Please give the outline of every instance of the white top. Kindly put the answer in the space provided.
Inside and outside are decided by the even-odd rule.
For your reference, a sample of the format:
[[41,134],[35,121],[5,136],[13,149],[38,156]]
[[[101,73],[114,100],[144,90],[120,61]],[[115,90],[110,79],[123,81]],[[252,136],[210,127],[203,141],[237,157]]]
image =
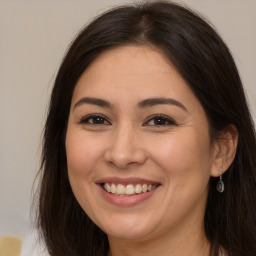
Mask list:
[[50,256],[47,251],[45,247],[41,241],[39,241],[37,231],[33,230],[34,231],[30,231],[24,239],[23,242],[21,256]]

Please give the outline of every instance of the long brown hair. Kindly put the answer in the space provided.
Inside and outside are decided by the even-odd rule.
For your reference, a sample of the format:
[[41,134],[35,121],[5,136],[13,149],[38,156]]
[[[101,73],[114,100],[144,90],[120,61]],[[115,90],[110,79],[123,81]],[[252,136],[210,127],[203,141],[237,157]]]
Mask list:
[[256,139],[253,122],[249,112],[241,81],[234,61],[226,45],[212,27],[192,11],[173,3],[161,1],[149,2],[115,8],[99,16],[80,32],[71,45],[59,69],[52,92],[47,118],[44,131],[41,167],[40,171],[42,178],[39,191],[38,225],[43,236],[50,255],[59,256],[101,256],[106,255],[109,248],[107,237],[88,217],[79,205],[73,194],[68,180],[65,145],[66,129],[73,90],[80,76],[92,62],[104,51],[110,48],[125,44],[150,45],[160,48],[175,66],[201,103],[207,115],[211,129],[211,136],[212,140],[216,139],[218,131],[231,124],[236,127],[239,137],[236,155],[234,160],[228,171],[222,176],[226,185],[224,193],[220,194],[216,191],[216,178],[209,178],[209,193],[205,215],[205,233],[211,244],[211,256],[217,256],[222,248],[228,256],[256,256]]

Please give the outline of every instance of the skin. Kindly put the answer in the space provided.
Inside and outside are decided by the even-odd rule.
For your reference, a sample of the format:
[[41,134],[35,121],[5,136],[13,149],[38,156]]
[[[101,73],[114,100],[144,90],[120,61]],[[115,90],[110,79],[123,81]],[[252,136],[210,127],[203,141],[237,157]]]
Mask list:
[[[223,161],[223,157],[230,149],[234,149],[232,142],[228,142],[226,146],[219,143],[210,144],[209,127],[205,112],[200,103],[184,80],[160,50],[147,46],[137,46],[129,45],[115,48],[104,52],[87,68],[80,78],[75,88],[72,99],[66,139],[66,148],[69,178],[72,189],[80,205],[91,219],[108,235],[110,246],[109,255],[171,255],[175,256],[188,255],[209,255],[209,244],[205,236],[203,225],[203,220],[208,190],[208,183],[210,176],[218,176],[221,167],[224,172],[231,161]],[[115,205],[105,200],[96,182],[107,177],[115,177],[124,178],[135,177],[155,181],[160,185],[150,198],[132,206],[123,206]],[[142,101],[151,98],[170,98],[182,104],[158,104],[142,107],[137,104]],[[104,100],[110,103],[110,107],[97,105],[93,103],[80,101],[84,97],[91,97]],[[160,114],[165,116],[158,125],[154,116]],[[95,117],[89,118],[93,114],[101,114],[98,124]]]

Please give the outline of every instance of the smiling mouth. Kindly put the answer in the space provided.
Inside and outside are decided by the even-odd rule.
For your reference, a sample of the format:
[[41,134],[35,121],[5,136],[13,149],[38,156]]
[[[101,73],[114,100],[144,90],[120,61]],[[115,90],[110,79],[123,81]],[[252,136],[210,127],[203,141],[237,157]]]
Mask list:
[[155,189],[160,185],[158,184],[128,184],[128,185],[109,183],[105,183],[101,184],[104,190],[109,193],[113,194],[117,196],[129,196],[136,195],[144,193],[149,192]]

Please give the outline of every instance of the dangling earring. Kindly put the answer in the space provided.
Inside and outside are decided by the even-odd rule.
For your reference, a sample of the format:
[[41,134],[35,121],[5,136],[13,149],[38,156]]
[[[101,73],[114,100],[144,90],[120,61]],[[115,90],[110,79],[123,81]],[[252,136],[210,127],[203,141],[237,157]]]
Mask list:
[[223,193],[224,191],[224,183],[222,179],[222,169],[220,169],[220,178],[219,176],[220,179],[218,183],[217,184],[216,188],[219,193]]

